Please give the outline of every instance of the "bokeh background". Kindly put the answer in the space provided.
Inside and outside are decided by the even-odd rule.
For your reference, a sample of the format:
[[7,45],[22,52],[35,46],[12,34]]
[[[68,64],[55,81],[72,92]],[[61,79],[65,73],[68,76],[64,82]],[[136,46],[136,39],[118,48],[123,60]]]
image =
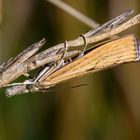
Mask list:
[[[4,95],[4,89],[0,89],[0,140],[125,140],[140,140],[140,63],[126,64],[100,72],[91,74],[84,77],[72,80],[57,87],[59,88],[65,87],[68,89],[61,90],[58,92],[52,92],[49,94],[26,94],[9,98]],[[44,0],[0,0],[0,63],[7,61],[10,57],[15,56],[22,50],[26,48],[30,45],[44,37],[47,38],[47,43],[44,47],[44,49],[67,40],[73,39],[91,29],[90,28],[58,8]],[[140,12],[140,0],[65,0],[65,2],[96,21],[101,24],[110,19],[124,12],[129,9],[135,9],[135,15]],[[140,24],[122,33],[122,35],[132,33],[136,33],[140,37]],[[75,85],[83,84],[84,82],[88,85],[72,89],[68,88]]]

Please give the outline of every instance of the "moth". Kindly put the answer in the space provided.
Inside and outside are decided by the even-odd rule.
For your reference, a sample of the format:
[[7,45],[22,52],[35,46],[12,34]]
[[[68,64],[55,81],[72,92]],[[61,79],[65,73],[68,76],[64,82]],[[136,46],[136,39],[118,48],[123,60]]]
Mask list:
[[39,91],[43,92],[47,92],[47,89],[61,83],[71,79],[83,76],[87,74],[103,70],[117,65],[126,63],[131,62],[135,62],[139,61],[140,57],[140,48],[139,42],[136,36],[132,34],[127,36],[119,38],[112,41],[104,44],[94,49],[78,59],[74,60],[73,62],[69,63],[62,67],[56,70],[52,73],[47,75],[45,74],[40,78],[33,84],[30,81],[22,83],[19,85],[14,86],[11,88],[7,89],[6,95],[10,96],[16,93],[25,92],[25,93],[30,92],[35,92]]
[[[6,94],[7,96],[11,96],[16,94],[32,92],[39,92],[37,91],[46,92],[51,87],[52,87],[59,83],[64,82],[73,78],[80,77],[90,73],[106,69],[120,64],[139,61],[140,55],[139,46],[139,42],[136,36],[132,34],[127,36],[116,38],[118,39],[107,40],[107,42],[103,43],[100,45],[95,45],[90,49],[86,51],[86,46],[87,46],[89,42],[95,42],[100,41],[106,38],[114,35],[140,22],[140,15],[138,15],[126,22],[126,18],[133,12],[133,10],[129,10],[121,15],[107,22],[101,26],[88,32],[85,34],[80,36],[78,39],[81,39],[85,45],[84,51],[78,56],[75,57],[77,58],[69,57],[69,59],[65,59],[65,56],[69,47],[69,42],[65,42],[63,47],[64,51],[64,52],[59,60],[51,65],[46,66],[36,77],[27,80],[22,83],[16,83],[10,84],[11,88],[6,89]],[[76,41],[72,41],[76,43],[77,39]]]

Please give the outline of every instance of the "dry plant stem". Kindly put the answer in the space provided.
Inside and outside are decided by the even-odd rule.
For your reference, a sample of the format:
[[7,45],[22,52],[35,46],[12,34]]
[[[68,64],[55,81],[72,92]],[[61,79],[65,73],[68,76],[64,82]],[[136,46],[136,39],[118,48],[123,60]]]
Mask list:
[[81,13],[64,2],[60,0],[45,0],[47,1],[62,9],[63,10],[74,17],[82,22],[86,25],[92,28],[95,28],[99,26],[99,24],[94,21]]
[[[92,36],[89,36],[89,32],[83,35],[86,37],[87,37],[87,43],[89,44],[94,43],[98,41],[100,41],[109,37],[117,34],[139,23],[140,23],[140,15],[138,15],[136,16],[130,20],[117,27],[112,30],[111,29],[106,32],[104,32],[104,33]],[[52,57],[53,56],[57,54],[56,53],[61,49],[64,49],[64,44],[62,43],[60,44],[59,44],[48,49],[34,56],[35,59],[34,59],[30,62],[32,66],[32,63],[36,63],[38,61],[39,63],[40,59],[42,62],[45,58],[46,60],[50,58],[50,53]],[[77,47],[83,45],[84,45],[85,41],[84,43],[83,37],[79,36],[78,38],[70,41],[68,41],[69,46],[67,47],[72,48]]]
[[[28,72],[35,69],[50,63],[52,62],[56,62],[57,61],[61,58],[62,54],[61,53],[59,54],[55,54],[55,53],[52,55],[47,55],[46,51],[44,51],[42,52],[38,54],[37,54],[28,60],[27,61],[27,67],[26,65],[27,69],[27,73]],[[77,56],[82,52],[79,50],[75,51],[67,52],[66,53],[64,57],[65,60],[68,60],[66,59],[72,58]]]
[[[62,49],[63,51],[64,47],[64,43],[61,43],[46,50],[37,54],[28,60],[28,67],[31,71],[32,70],[36,68],[49,63],[53,61],[59,61],[57,60],[61,57],[58,57],[57,52]],[[106,32],[104,32],[101,34],[91,36],[90,37],[88,33],[84,34],[85,37],[87,37],[87,43],[89,44],[94,43],[100,41],[109,37],[117,34],[139,23],[140,23],[140,15],[138,15],[136,16],[125,23],[124,23],[121,25],[111,30],[111,29]],[[83,37],[79,36],[77,39],[69,41],[68,42],[69,45],[68,48],[72,48],[77,47],[83,45],[84,45],[85,41],[84,43]],[[74,51],[70,53],[72,54],[70,55],[75,55],[75,56],[80,52],[75,51],[75,54]],[[68,56],[66,54],[66,56],[64,58]]]
[[[128,21],[124,23],[113,29],[111,29],[101,34],[90,36],[89,36],[88,32],[84,34],[83,34],[86,38],[87,36],[87,43],[89,44],[97,42],[107,38],[114,35],[118,34],[123,31],[124,31],[133,26],[140,23],[140,14],[139,14]],[[68,41],[69,47],[70,48],[78,47],[79,46],[84,45],[84,42],[83,37],[79,36],[78,38],[70,41]],[[61,43],[46,50],[45,53],[50,53],[56,51],[57,51],[64,48],[64,47],[63,43]]]
[[[28,62],[28,66],[30,69],[31,70],[36,68],[40,66],[39,64],[43,65],[44,63],[44,65],[50,62],[51,61],[59,61],[57,60],[61,57],[57,57],[56,53],[61,49],[64,49],[64,44],[62,43],[60,44],[59,44],[48,49],[36,55],[29,59],[30,62]],[[94,43],[98,41],[100,41],[109,37],[117,34],[139,23],[140,23],[140,15],[138,15],[136,16],[125,23],[124,23],[121,25],[117,27],[112,30],[110,30],[101,34],[95,35],[95,36],[86,37],[90,35],[89,34],[89,32],[85,34],[84,34],[87,39],[87,43],[89,44]],[[85,41],[84,43],[83,37],[79,36],[81,37],[78,37],[77,39],[69,41],[68,42],[69,45],[68,48],[72,48],[77,47],[83,45],[84,45]],[[73,56],[74,54],[74,52],[70,52],[72,53]],[[75,51],[75,55],[76,57],[76,53],[79,54],[76,52]],[[50,53],[51,55],[51,56],[49,55]]]

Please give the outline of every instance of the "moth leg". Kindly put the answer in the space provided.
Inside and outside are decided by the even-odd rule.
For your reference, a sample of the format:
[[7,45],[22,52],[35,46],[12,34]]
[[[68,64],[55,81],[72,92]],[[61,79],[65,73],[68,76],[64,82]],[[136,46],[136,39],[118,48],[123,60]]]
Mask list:
[[80,55],[83,56],[85,51],[86,51],[87,45],[88,45],[87,41],[87,37],[86,36],[82,34],[81,37],[83,37],[84,42],[84,46],[85,45],[83,50],[82,51]]
[[32,82],[35,83],[46,73],[50,73],[54,68],[54,66],[51,67],[47,66],[38,74],[38,75],[34,81]]
[[[83,34],[79,35],[83,38],[84,43],[84,47],[82,51],[80,53],[74,60],[78,59],[83,56],[84,56],[84,52],[85,52],[88,44],[87,37]],[[68,59],[71,63],[73,61],[72,58],[69,57]],[[69,63],[68,61],[67,63]]]
[[60,60],[59,59],[56,65],[56,67],[57,69],[66,64],[64,62],[64,57],[67,52],[68,48],[68,42],[66,40],[64,43],[64,48],[65,48],[64,52],[61,57]]
[[62,67],[64,64],[65,66],[64,61],[64,57],[68,49],[68,45],[66,40],[64,44],[65,50],[60,59],[61,60],[59,60],[56,62],[55,63],[52,67],[45,67],[39,74],[33,82],[36,83],[39,79],[40,81],[48,76],[58,69]]
[[32,84],[32,82],[30,78],[29,80],[27,80],[23,82],[17,83],[13,83],[5,85],[4,87],[9,87],[13,86],[26,85]]
[[87,41],[87,37],[83,34],[79,35],[83,38],[84,43],[84,47],[82,51],[79,55],[79,56],[76,57],[76,59],[80,58],[80,57],[84,56],[84,52],[85,52],[88,44]]

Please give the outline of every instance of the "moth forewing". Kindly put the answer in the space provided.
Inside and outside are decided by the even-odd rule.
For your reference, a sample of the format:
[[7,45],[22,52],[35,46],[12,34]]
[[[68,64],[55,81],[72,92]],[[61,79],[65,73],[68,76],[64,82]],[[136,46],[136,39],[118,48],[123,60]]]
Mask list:
[[139,43],[135,35],[129,35],[113,41],[112,41],[101,46],[91,51],[82,57],[65,66],[53,73],[49,76],[45,78],[41,81],[38,81],[38,84],[43,88],[53,86],[57,84],[76,77],[82,76],[89,73],[98,71],[106,69],[110,67],[124,63],[133,62],[139,60]]

